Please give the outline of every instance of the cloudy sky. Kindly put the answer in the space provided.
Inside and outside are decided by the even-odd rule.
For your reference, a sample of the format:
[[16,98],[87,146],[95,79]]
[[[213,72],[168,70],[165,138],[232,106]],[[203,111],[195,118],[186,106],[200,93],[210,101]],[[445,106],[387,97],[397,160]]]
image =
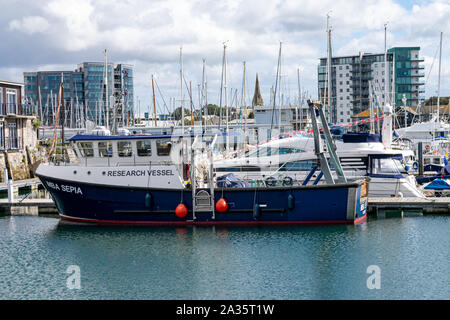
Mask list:
[[388,22],[387,46],[421,46],[421,57],[425,59],[425,93],[427,97],[436,94],[437,86],[439,34],[444,31],[441,79],[441,95],[450,95],[450,0],[423,1],[389,0],[224,0],[217,1],[197,0],[18,0],[0,0],[0,78],[23,82],[23,72],[42,70],[74,70],[77,64],[86,61],[103,61],[103,50],[108,49],[109,62],[134,64],[135,74],[135,97],[140,98],[142,111],[151,103],[151,75],[153,74],[167,103],[174,97],[180,103],[179,55],[182,45],[185,80],[192,83],[194,91],[194,104],[198,104],[198,89],[202,76],[202,58],[206,59],[206,71],[208,82],[208,101],[218,105],[222,65],[223,43],[227,42],[228,76],[228,91],[238,89],[240,98],[243,75],[243,62],[246,62],[248,104],[252,98],[256,73],[258,73],[264,101],[268,102],[271,88],[275,83],[279,45],[282,41],[282,91],[286,100],[294,102],[298,95],[297,69],[300,70],[301,86],[313,98],[317,98],[317,65],[320,57],[326,57],[326,16],[329,11],[331,18],[333,55],[356,55],[360,52],[380,53],[384,52],[384,24]]

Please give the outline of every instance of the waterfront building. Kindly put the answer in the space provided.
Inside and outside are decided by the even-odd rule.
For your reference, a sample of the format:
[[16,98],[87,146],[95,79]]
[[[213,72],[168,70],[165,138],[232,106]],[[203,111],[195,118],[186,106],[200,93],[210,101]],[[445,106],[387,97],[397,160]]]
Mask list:
[[5,80],[0,80],[0,150],[6,151],[17,150],[23,150],[28,145],[32,145],[35,141],[30,133],[28,132],[31,128],[35,113],[34,106],[30,104],[22,102],[22,89],[24,84]]
[[[114,110],[120,120],[124,118],[131,119],[134,110],[133,75],[133,66],[129,65],[108,63],[107,69],[104,62],[83,62],[73,71],[50,71],[24,72],[25,94],[26,99],[38,106],[38,114],[44,125],[54,125],[58,101],[58,94],[62,75],[63,79],[63,100],[66,111],[65,126],[74,127],[83,127],[86,119],[100,125],[112,125]],[[123,111],[128,109],[128,113]]]
[[420,47],[397,47],[388,50],[388,53],[392,54],[395,65],[393,76],[395,87],[395,92],[393,101],[393,105],[398,106],[403,105],[402,99],[404,94],[406,98],[406,106],[416,106],[425,99],[424,94],[424,81],[422,80],[424,76],[424,66],[419,63],[424,62],[424,59],[420,58]]
[[[28,165],[35,160],[31,158],[37,153],[33,149],[36,145],[37,140],[34,123],[36,111],[34,105],[28,103],[22,99],[22,93],[24,84],[5,80],[0,80],[0,169],[0,180],[3,184],[9,178],[16,180],[24,179],[30,177],[30,170]],[[8,177],[4,174],[4,168],[7,168]]]
[[[332,57],[331,115],[330,119],[339,124],[351,122],[353,116],[362,112],[370,107],[370,95],[373,103],[380,105],[386,101],[395,107],[403,106],[402,98],[405,93],[407,100],[407,106],[415,106],[424,98],[420,96],[424,84],[420,79],[424,75],[419,71],[424,68],[419,64],[424,60],[419,58],[420,47],[395,47],[388,50],[386,55],[388,64],[385,68],[385,53],[375,54],[361,52],[359,55],[350,56]],[[318,97],[322,102],[327,96],[327,58],[321,58],[318,68]],[[385,81],[387,81],[388,92],[385,97]],[[387,68],[387,75],[384,74]]]

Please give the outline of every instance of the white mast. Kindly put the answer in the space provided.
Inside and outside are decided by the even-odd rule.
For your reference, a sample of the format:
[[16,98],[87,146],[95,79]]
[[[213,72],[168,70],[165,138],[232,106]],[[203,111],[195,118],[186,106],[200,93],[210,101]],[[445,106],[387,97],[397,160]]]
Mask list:
[[297,68],[298,92],[298,108],[296,114],[296,118],[298,121],[298,114],[300,110],[300,117],[299,128],[296,128],[297,130],[300,129],[301,131],[302,127],[302,124],[301,126],[302,120],[302,101],[301,94],[300,77],[300,73],[299,68]]
[[437,98],[437,122],[440,123],[440,86],[441,68],[441,63],[442,45],[442,38],[443,32],[441,32],[440,35],[440,47],[439,60],[438,79]]
[[224,69],[224,89],[225,101],[226,121],[226,150],[228,153],[229,149],[229,125],[228,121],[229,117],[228,103],[227,86],[227,70],[226,51],[226,42],[223,43],[224,47],[223,61],[224,65],[223,67]]
[[384,24],[385,35],[384,40],[385,50],[385,54],[384,58],[385,62],[385,77],[384,98],[384,105],[385,105],[390,102],[389,101],[388,97],[389,93],[388,94],[389,89],[388,85],[389,79],[388,74],[388,70],[387,51],[387,32],[387,23]]
[[183,89],[183,68],[182,51],[182,47],[180,47],[180,90],[181,108],[182,127],[182,134],[184,134],[184,128],[185,124],[184,117],[184,108]]
[[327,114],[328,118],[327,120],[330,122],[334,122],[333,116],[334,114],[332,108],[332,63],[331,58],[332,60],[331,47],[331,32],[330,19],[330,15],[328,12],[327,17],[327,29],[328,39],[327,44],[328,42],[327,59],[327,92],[328,110]]
[[108,86],[108,68],[107,55],[107,51],[105,48],[104,52],[105,66],[105,76],[104,80],[105,86],[105,91],[106,89],[105,95],[106,99],[105,103],[106,121],[106,128],[109,129],[109,105]]
[[[243,83],[243,97],[244,111],[244,139],[246,140],[247,122],[247,115],[246,96],[246,63],[244,60],[243,65],[243,78],[244,76]],[[244,141],[244,146],[246,146],[245,143]]]
[[206,82],[205,69],[206,59],[203,59],[202,79],[202,102],[204,102],[200,105],[204,106],[204,110],[205,124],[205,130],[207,129],[208,111],[206,95]]

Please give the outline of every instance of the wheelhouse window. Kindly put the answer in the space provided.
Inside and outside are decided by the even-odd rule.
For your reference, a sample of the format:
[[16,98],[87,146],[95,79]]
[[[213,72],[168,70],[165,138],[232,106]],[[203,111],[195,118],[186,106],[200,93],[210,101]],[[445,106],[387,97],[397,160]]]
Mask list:
[[300,160],[302,161],[298,161],[286,162],[280,169],[280,171],[309,171],[311,170],[313,166],[317,165],[317,160]]
[[81,154],[81,156],[86,157],[93,157],[94,155],[93,143],[91,142],[79,142],[78,141],[77,146]]
[[260,157],[278,155],[283,155],[287,154],[304,152],[304,150],[299,149],[295,148],[281,147],[282,148],[264,147],[258,147],[254,150],[248,151],[245,156],[256,157]]
[[403,170],[404,172],[404,169],[402,169],[402,165],[400,160],[392,158],[376,158],[372,159],[372,173],[375,174],[383,174],[396,175],[400,175]]
[[119,157],[131,157],[132,155],[132,145],[130,141],[120,141],[117,143],[118,149],[118,153]]
[[281,155],[285,154],[298,153],[303,152],[305,151],[300,149],[294,148],[285,148],[283,147],[278,149],[278,153]]
[[149,140],[145,140],[141,141],[137,141],[136,145],[137,151],[138,156],[144,157],[149,156],[151,156],[151,141]]
[[99,142],[98,144],[99,156],[102,157],[112,157],[113,152],[112,147],[112,142]]
[[170,140],[171,139],[164,139],[162,140],[156,140],[157,155],[160,156],[169,156],[170,154],[172,144]]

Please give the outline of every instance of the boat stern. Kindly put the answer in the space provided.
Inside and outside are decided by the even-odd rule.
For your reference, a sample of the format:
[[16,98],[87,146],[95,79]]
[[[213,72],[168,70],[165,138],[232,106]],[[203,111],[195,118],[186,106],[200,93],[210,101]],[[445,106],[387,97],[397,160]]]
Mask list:
[[354,224],[358,224],[367,221],[368,193],[368,181],[365,179],[357,181],[359,186],[354,188],[350,188],[348,194],[347,220],[353,221]]

